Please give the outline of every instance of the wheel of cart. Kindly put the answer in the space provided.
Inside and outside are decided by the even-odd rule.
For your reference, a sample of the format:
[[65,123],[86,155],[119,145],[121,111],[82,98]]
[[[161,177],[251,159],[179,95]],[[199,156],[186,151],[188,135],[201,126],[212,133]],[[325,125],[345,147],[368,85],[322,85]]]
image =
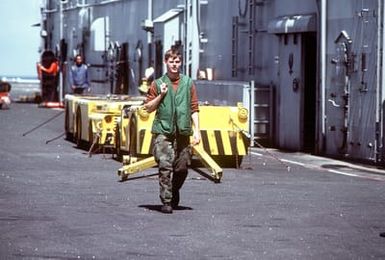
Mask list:
[[76,111],[76,130],[74,134],[76,144],[78,148],[80,148],[84,147],[84,142],[82,139],[82,121],[81,110],[79,106]]
[[68,103],[66,103],[65,108],[65,136],[66,140],[70,140],[69,141],[73,140],[73,135],[74,134],[70,133],[69,124],[70,117]]
[[121,125],[118,123],[116,126],[115,133],[115,137],[114,135],[115,141],[115,152],[118,161],[122,161],[123,155],[124,154],[121,148]]

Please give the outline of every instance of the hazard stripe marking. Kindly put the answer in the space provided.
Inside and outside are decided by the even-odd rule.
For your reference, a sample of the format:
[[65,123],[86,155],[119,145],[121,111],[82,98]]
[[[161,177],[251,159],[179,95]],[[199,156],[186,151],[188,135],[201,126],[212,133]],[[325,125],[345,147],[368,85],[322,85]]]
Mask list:
[[212,130],[207,130],[208,140],[209,142],[210,154],[215,155],[219,154],[218,153],[217,145],[214,131]]
[[204,150],[208,153],[210,153],[209,141],[208,140],[207,132],[206,130],[202,130],[201,132],[201,136]]
[[154,153],[153,152],[154,142],[154,138],[155,140],[154,134],[151,134],[150,148],[149,153],[150,154]]
[[247,154],[247,151],[250,144],[250,138],[245,135],[246,134],[241,133],[241,136],[243,143],[245,151],[245,154]]
[[229,133],[230,144],[231,144],[232,155],[238,155],[237,145],[237,141],[236,139],[237,137],[236,132],[232,131],[227,132]]
[[140,139],[139,148],[140,154],[151,154],[152,152],[153,140],[153,136],[150,130],[142,129],[139,133],[139,141]]
[[144,143],[145,130],[140,130],[139,135],[139,149],[140,153],[142,153],[143,141]]
[[[247,138],[244,138],[242,134],[234,131],[208,130],[201,130],[201,136],[203,149],[208,153],[212,155],[245,155],[247,152],[248,143],[247,145]],[[138,146],[140,154],[151,154],[153,149],[154,137],[150,130],[143,129],[139,131]]]
[[238,132],[237,135],[237,147],[238,155],[245,155],[246,153],[246,148],[243,136],[245,136],[242,133]]
[[224,155],[232,155],[232,151],[230,142],[228,132],[226,131],[220,131],[221,135],[221,138],[224,149]]
[[150,131],[146,130],[145,129],[144,136],[144,137],[142,149],[142,154],[149,154],[150,152],[150,148],[152,135]]
[[218,155],[223,155],[225,154],[224,149],[221,133],[221,131],[217,130],[215,130],[214,133],[217,145],[218,151]]

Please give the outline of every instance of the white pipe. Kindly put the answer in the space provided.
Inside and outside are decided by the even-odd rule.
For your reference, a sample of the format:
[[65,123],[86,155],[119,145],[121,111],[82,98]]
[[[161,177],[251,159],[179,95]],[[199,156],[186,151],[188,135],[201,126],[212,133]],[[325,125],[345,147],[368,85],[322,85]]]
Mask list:
[[326,106],[325,102],[326,94],[326,53],[327,48],[326,44],[327,38],[327,0],[321,0],[321,27],[320,25],[321,31],[321,51],[320,55],[321,71],[321,75],[320,79],[321,85],[321,125],[322,143],[325,139],[323,138],[326,134],[326,121],[325,123],[326,115]]
[[[63,4],[60,0],[59,6],[60,10],[59,17],[60,15],[59,22],[60,23],[59,30],[59,40],[60,42],[63,38]],[[59,102],[62,103],[63,101],[63,74],[62,72],[59,75]],[[60,49],[61,57],[64,51]],[[62,71],[63,71],[63,68],[61,68],[61,72]]]
[[56,9],[51,9],[49,10],[45,8],[44,7],[43,14],[55,13],[58,12],[58,9],[54,8]]
[[[152,12],[153,6],[153,2],[152,0],[148,0],[148,14],[147,19],[152,22],[152,16],[153,16]],[[151,36],[152,36],[151,32],[149,30],[147,33],[147,43],[150,44],[151,44],[152,40]]]
[[[250,140],[251,144],[249,145],[254,146],[255,132],[255,123],[254,125],[255,117],[255,111],[254,107],[255,99],[255,82],[253,79],[250,83],[250,104],[249,108],[250,120],[250,128],[249,126],[251,136]],[[272,122],[271,123],[272,125]]]
[[197,79],[197,72],[199,68],[200,45],[199,38],[199,31],[198,24],[201,22],[199,21],[200,5],[199,0],[193,0],[192,4],[194,5],[192,6],[193,12],[193,18],[190,25],[191,27],[191,35],[192,51],[191,75],[190,75],[194,80]]

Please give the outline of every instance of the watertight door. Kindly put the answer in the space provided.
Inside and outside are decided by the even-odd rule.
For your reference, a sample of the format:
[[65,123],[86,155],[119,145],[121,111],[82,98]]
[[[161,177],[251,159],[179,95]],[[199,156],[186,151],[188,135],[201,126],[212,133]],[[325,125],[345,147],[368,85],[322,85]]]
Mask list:
[[281,148],[298,151],[302,149],[303,145],[303,135],[302,131],[303,127],[303,100],[304,92],[302,74],[301,68],[303,68],[302,63],[302,47],[301,34],[284,34],[280,36],[279,51],[279,87],[277,91],[278,97],[278,130],[278,146]]
[[327,44],[326,80],[325,103],[325,154],[345,158],[376,161],[381,160],[379,152],[382,150],[379,124],[380,118],[381,86],[379,79],[380,60],[382,51],[378,45],[380,36],[378,26],[379,18],[377,14],[378,4],[383,1],[370,0],[362,1],[341,0],[330,2],[327,20],[327,28],[333,28],[329,33]]

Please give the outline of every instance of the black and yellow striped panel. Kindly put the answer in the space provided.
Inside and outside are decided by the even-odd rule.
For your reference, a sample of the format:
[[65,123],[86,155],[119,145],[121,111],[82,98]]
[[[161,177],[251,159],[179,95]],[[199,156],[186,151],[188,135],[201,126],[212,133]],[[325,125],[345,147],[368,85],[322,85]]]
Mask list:
[[[201,142],[204,149],[209,155],[240,155],[242,156],[247,154],[247,150],[249,146],[250,141],[244,134],[234,131],[207,130],[201,130]],[[139,149],[138,153],[143,155],[152,153],[153,145],[153,136],[150,130],[143,129],[139,131]]]
[[241,133],[234,131],[207,130],[201,130],[201,134],[202,142],[203,147],[206,152],[211,155],[247,155],[247,150],[249,146],[249,140],[246,136]]

